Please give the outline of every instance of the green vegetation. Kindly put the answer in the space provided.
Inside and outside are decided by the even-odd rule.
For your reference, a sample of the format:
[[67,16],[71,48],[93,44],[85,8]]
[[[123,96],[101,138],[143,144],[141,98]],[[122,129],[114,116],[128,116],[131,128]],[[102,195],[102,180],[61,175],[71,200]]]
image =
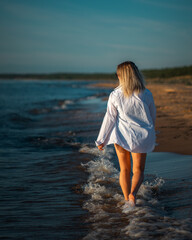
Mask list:
[[192,66],[183,66],[185,67],[166,68],[160,69],[142,70],[142,74],[143,74],[148,84],[149,83],[162,83],[174,84],[176,83],[188,85],[192,85]]
[[143,70],[142,71],[143,75],[147,78],[157,78],[155,77],[164,78],[168,78],[172,77],[188,75],[192,75],[192,66],[186,66],[182,67],[168,68],[159,69]]
[[[141,70],[147,82],[154,83],[181,83],[189,85],[192,85],[192,66],[184,66],[182,67],[167,68],[157,69],[151,69]],[[115,73],[61,73],[39,74],[32,74],[28,73],[30,74],[0,74],[0,79],[55,79],[68,80],[72,79],[77,80],[116,80],[116,78]]]

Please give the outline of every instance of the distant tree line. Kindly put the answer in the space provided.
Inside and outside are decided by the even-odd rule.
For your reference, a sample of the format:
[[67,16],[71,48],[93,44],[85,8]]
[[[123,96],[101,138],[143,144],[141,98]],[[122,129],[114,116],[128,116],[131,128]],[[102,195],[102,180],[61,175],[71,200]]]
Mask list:
[[146,79],[147,78],[168,78],[172,77],[188,75],[192,75],[192,66],[185,66],[181,67],[167,68],[160,69],[142,70],[142,72]]
[[[66,79],[71,80],[69,79],[90,80],[113,80],[117,79],[115,73],[57,73],[43,74],[45,73],[39,74],[24,74],[9,73],[5,74],[0,74],[0,78],[3,79]],[[151,78],[167,78],[180,76],[191,75],[192,77],[192,66],[184,66],[182,67],[167,68],[157,69],[151,69],[141,70],[142,73],[146,79]]]

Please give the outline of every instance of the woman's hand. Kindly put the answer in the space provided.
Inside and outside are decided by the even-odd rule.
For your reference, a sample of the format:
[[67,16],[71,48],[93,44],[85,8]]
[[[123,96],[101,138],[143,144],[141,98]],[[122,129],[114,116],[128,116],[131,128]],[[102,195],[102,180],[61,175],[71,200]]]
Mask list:
[[98,149],[101,151],[105,149],[103,149],[104,145],[105,144],[100,144],[102,145],[98,145]]

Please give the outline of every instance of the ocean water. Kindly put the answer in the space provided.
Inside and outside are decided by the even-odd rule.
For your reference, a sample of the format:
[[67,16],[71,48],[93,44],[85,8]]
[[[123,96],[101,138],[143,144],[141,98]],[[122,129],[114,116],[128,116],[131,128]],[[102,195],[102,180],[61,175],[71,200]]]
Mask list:
[[97,136],[104,114],[107,101],[103,101],[109,94],[111,90],[89,87],[95,81],[79,81],[71,80],[67,81],[49,80],[0,80],[0,87],[0,186],[1,190],[0,201],[0,239],[106,239],[192,239],[192,156],[169,153],[149,153],[147,159],[145,173],[145,179],[138,193],[137,207],[124,210],[124,202],[122,193],[118,182],[119,170],[118,160],[112,145],[108,146],[101,153],[95,146],[94,141]]

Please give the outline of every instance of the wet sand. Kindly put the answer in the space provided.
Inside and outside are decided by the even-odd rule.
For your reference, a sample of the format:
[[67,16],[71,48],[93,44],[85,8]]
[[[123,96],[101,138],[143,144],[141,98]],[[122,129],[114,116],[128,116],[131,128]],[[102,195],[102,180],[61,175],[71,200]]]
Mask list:
[[[157,135],[157,145],[154,151],[157,152],[173,152],[175,153],[192,155],[192,86],[187,86],[183,84],[153,84],[149,83],[151,84],[147,84],[147,87],[153,94],[157,111],[156,127]],[[115,88],[118,84],[114,82],[91,84],[92,87],[111,88]]]

